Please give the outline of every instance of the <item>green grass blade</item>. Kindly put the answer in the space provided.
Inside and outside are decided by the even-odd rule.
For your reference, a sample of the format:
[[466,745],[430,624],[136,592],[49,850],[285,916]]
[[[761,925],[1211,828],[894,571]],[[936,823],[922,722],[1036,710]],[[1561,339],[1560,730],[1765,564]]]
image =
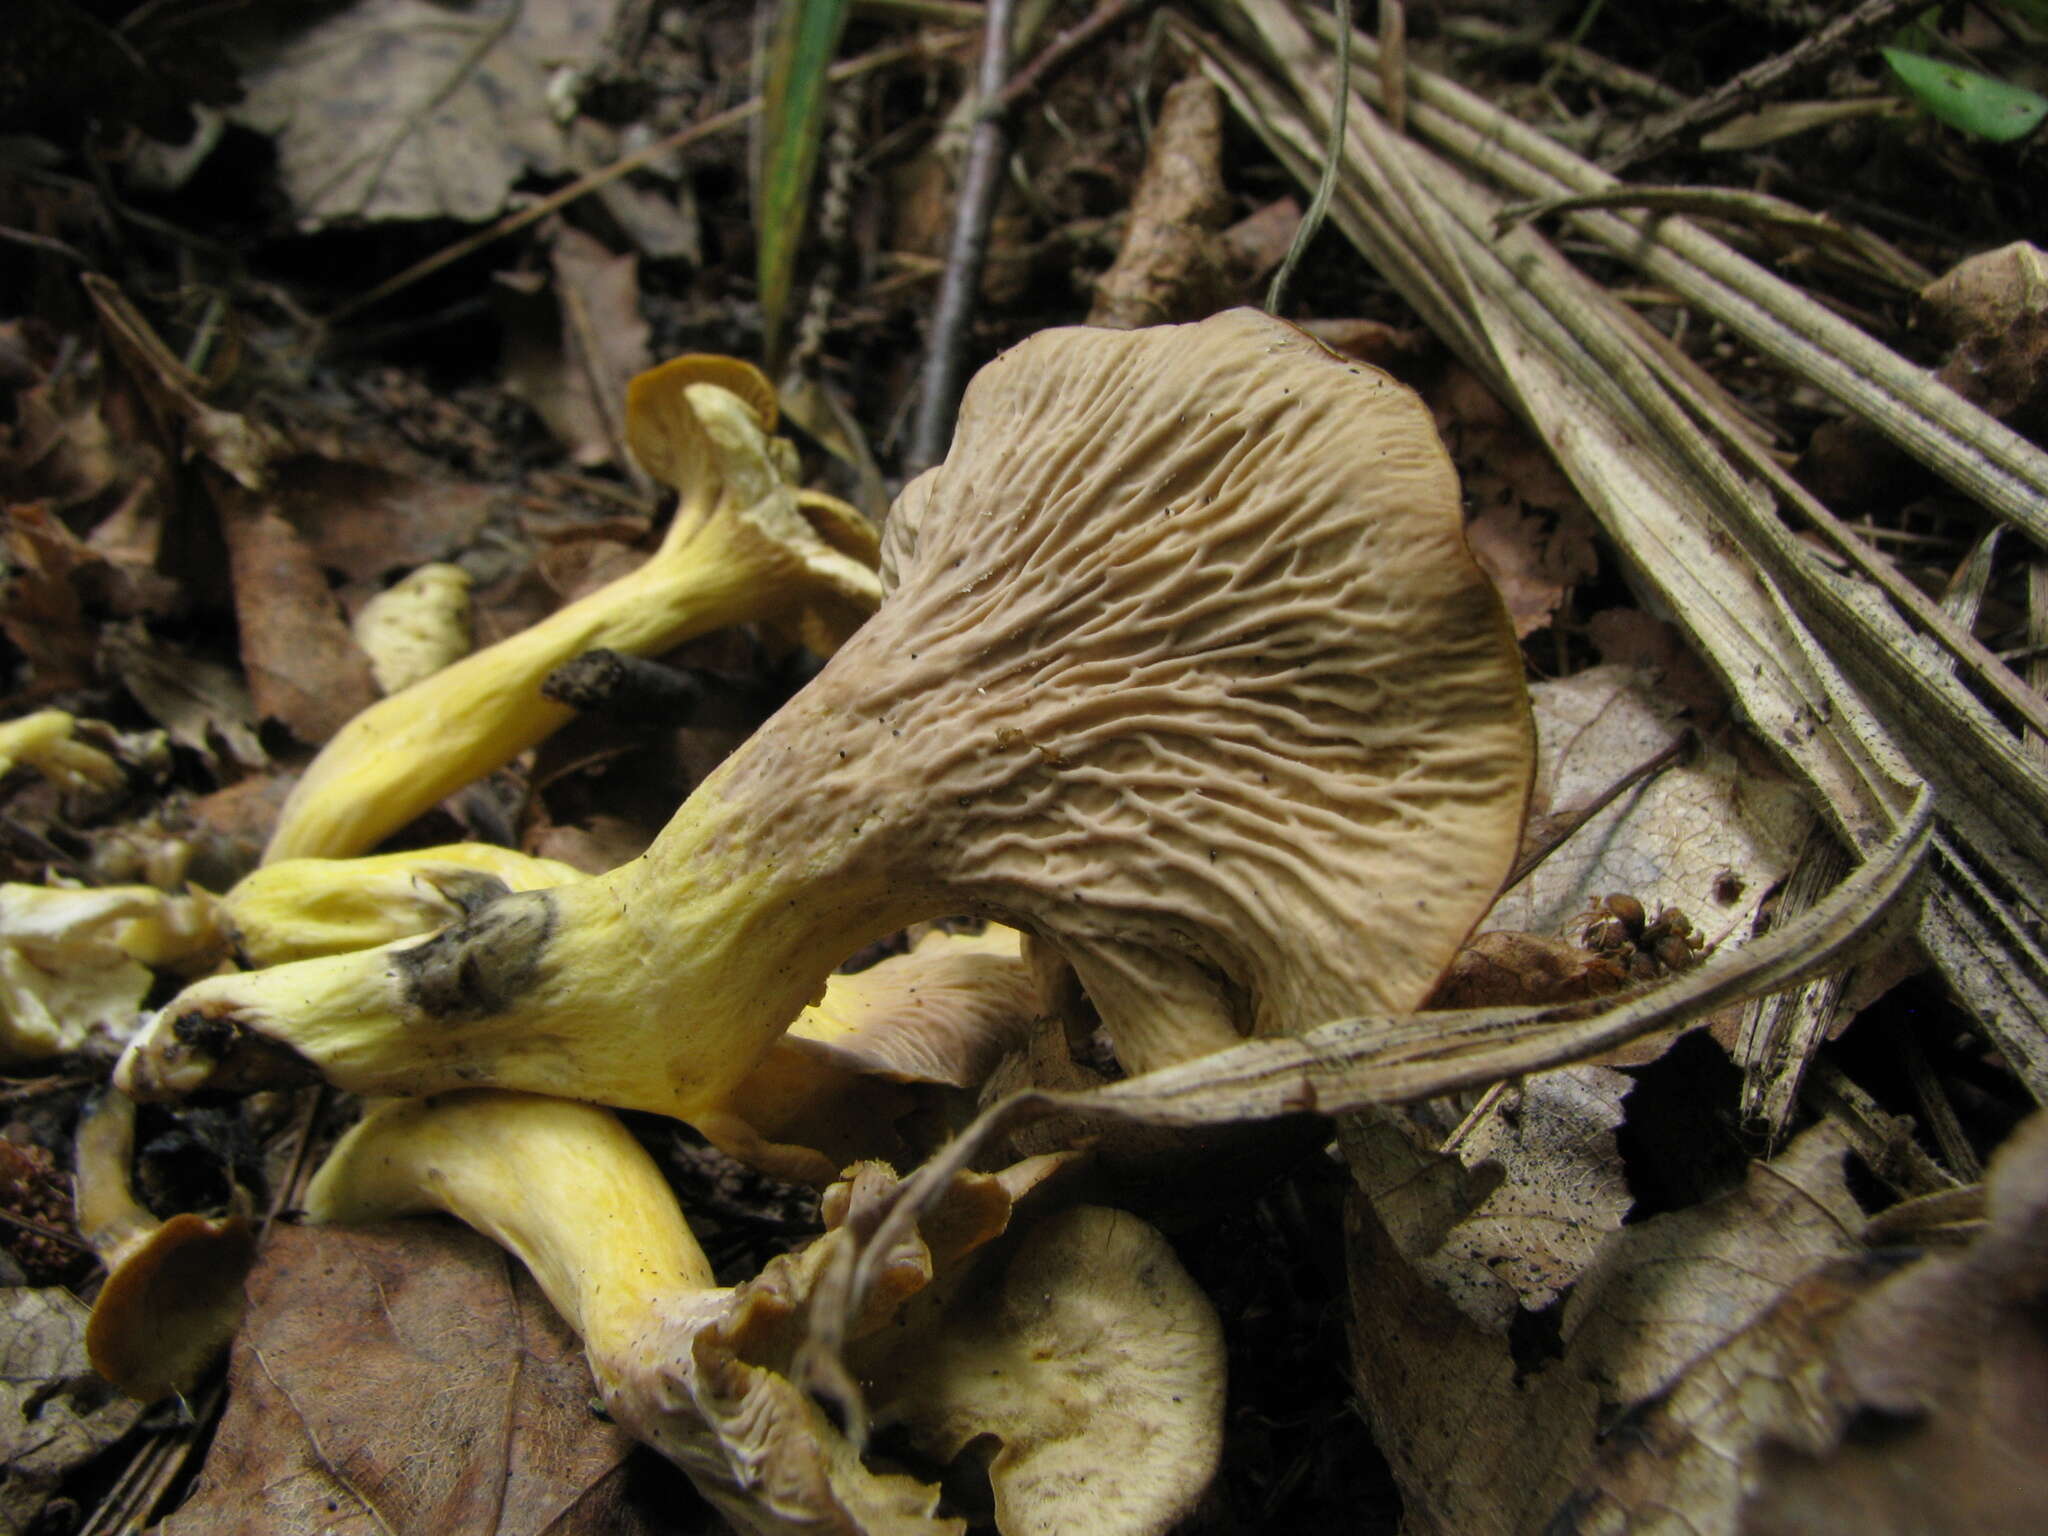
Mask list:
[[1881,50],[1895,75],[1917,102],[1936,118],[1955,128],[1995,142],[2010,142],[2032,133],[2048,113],[2048,97],[1923,54],[1895,48]]
[[757,272],[768,371],[773,377],[780,369],[797,251],[800,247],[823,124],[828,69],[837,51],[849,8],[849,0],[782,0],[771,37],[765,77],[756,204]]

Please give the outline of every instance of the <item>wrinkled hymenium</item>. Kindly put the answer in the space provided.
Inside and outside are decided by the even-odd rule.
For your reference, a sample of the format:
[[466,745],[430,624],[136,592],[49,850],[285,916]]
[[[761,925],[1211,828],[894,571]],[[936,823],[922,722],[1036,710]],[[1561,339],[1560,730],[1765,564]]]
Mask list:
[[1491,899],[1513,856],[1531,770],[1532,740],[1519,656],[1498,601],[1466,550],[1454,473],[1419,401],[1394,381],[1261,314],[1238,310],[1195,325],[1129,332],[1058,330],[1036,336],[987,366],[969,387],[949,458],[905,490],[889,532],[894,591],[813,682],[703,782],[643,859],[581,886],[509,895],[427,940],[199,983],[172,1003],[124,1059],[123,1082],[159,1094],[258,1077],[295,1053],[350,1089],[415,1093],[488,1082],[688,1115],[718,1103],[849,953],[878,936],[935,913],[978,912],[1036,935],[1072,962],[1128,1067],[1139,1071],[1229,1044],[1245,1032],[1294,1032],[1338,1016],[1416,1006]]

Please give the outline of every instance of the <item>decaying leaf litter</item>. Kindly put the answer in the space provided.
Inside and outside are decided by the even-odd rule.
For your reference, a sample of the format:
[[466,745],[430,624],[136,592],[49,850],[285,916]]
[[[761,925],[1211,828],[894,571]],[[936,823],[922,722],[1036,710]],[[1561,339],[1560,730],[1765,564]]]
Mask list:
[[[9,421],[0,450],[13,655],[4,939],[10,1529],[715,1529],[678,1477],[591,1409],[574,1324],[625,1425],[667,1450],[736,1523],[831,1508],[844,1529],[1626,1528],[1674,1508],[1696,1529],[2028,1529],[2039,1525],[2043,297],[2030,137],[2042,38],[2031,8],[1855,7],[1835,20],[1760,0],[1709,18],[1383,5],[1351,42],[1344,151],[1320,190],[1344,14],[1280,0],[1231,6],[992,6],[1010,35],[985,39],[982,6],[248,6],[224,31],[195,8],[33,2],[33,25],[0,46]],[[453,1210],[519,1259],[452,1228],[293,1225],[352,1097],[299,1079],[297,1048],[219,1057],[236,1092],[176,1109],[145,1105],[131,1190],[147,1224],[192,1209],[263,1233],[227,1368],[191,1378],[184,1406],[140,1417],[86,1370],[92,1226],[70,1210],[73,1143],[121,1036],[210,971],[195,997],[265,984],[315,931],[335,961],[410,934],[419,994],[473,1014],[507,974],[473,941],[507,916],[611,887],[683,800],[815,673],[871,606],[861,594],[860,516],[917,461],[922,358],[958,346],[966,368],[1052,325],[1194,321],[1263,296],[1303,210],[1329,208],[1279,306],[1340,353],[1420,390],[1462,476],[1466,538],[1498,591],[1528,677],[1539,744],[1515,877],[1425,1012],[1258,969],[1229,928],[1186,943],[1222,975],[1079,918],[1172,868],[1156,840],[1078,877],[1045,907],[995,898],[952,850],[933,907],[860,897],[876,861],[845,863],[818,973],[858,955],[752,1074],[711,1098],[659,1093],[710,1143],[648,1114],[621,1155],[729,1297],[681,1327],[673,1354],[610,1344],[575,1278],[606,1273],[579,1213],[555,1239],[491,1180],[369,1205]],[[384,681],[602,598],[687,518],[694,493],[810,540],[843,561],[829,613],[729,611],[659,663],[627,656],[550,698],[523,681],[510,748],[432,788],[394,845],[419,851],[303,872],[296,859],[245,885],[319,745]],[[1015,1314],[1003,1276],[1054,1272],[1075,1304],[1093,1272],[1055,1239],[1152,1230],[1219,1324],[1220,1434],[1110,1390],[1103,1425],[1194,1424],[1188,1469],[1161,1490],[1098,1491],[1027,1389],[976,1395],[947,1384],[942,1359],[992,1360]],[[885,526],[879,623],[803,699],[887,694],[971,731],[943,688],[919,707],[912,657],[978,600],[970,589],[915,622],[890,597],[948,542],[948,481],[900,500]],[[722,362],[651,437],[637,373],[680,352]],[[1092,770],[1020,695],[1020,785]],[[781,739],[857,804],[884,788],[783,713]],[[1336,858],[1313,816],[1251,839],[1276,865]],[[1260,1018],[1261,998],[1315,995],[1277,1033],[1171,1065]],[[682,1431],[654,1429],[639,1371],[669,1358]],[[972,846],[986,810],[919,811],[948,850]],[[1371,944],[1423,944],[1422,925],[1352,912]],[[1019,914],[1058,954],[951,919]],[[958,228],[955,187],[989,188],[986,229]],[[1116,1382],[1100,1344],[1055,1336],[1093,1380]],[[224,1046],[194,1007],[168,1009],[202,1056]],[[824,1201],[803,1180],[870,1163]]]

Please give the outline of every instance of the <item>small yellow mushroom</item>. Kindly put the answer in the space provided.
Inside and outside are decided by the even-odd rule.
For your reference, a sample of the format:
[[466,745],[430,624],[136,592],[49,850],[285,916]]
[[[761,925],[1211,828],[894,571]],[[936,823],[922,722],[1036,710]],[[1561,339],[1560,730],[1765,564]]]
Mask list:
[[574,711],[541,696],[540,684],[556,667],[593,648],[654,655],[703,632],[755,620],[784,622],[823,650],[843,640],[879,600],[877,537],[859,514],[830,498],[797,491],[789,446],[775,447],[772,391],[751,367],[731,359],[684,356],[633,380],[627,403],[628,438],[637,457],[682,497],[673,521],[656,553],[641,567],[517,634],[447,666],[358,714],[323,748],[287,800],[265,855],[266,862],[302,856],[346,856],[364,852],[447,795],[497,768],[568,722]]
[[399,692],[468,654],[471,648],[470,575],[458,565],[435,563],[421,566],[391,587],[369,599],[351,625],[356,641],[367,657],[379,689],[387,695]]
[[69,714],[52,708],[0,724],[0,776],[20,765],[30,766],[63,789],[114,788],[124,782],[120,765],[105,752],[75,738],[77,721]]

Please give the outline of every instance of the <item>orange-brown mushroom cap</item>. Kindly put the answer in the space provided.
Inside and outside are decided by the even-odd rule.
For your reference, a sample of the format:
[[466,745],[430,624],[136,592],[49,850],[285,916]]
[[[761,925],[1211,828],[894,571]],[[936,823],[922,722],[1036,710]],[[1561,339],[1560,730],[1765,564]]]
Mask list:
[[246,1305],[242,1283],[254,1260],[257,1234],[243,1216],[213,1218],[186,1211],[159,1222],[133,1199],[127,1173],[133,1145],[134,1103],[123,1095],[108,1093],[82,1117],[77,1135],[75,1196],[79,1229],[108,1271],[88,1321],[85,1340],[91,1365],[115,1388],[142,1402],[192,1390],[237,1331]]

